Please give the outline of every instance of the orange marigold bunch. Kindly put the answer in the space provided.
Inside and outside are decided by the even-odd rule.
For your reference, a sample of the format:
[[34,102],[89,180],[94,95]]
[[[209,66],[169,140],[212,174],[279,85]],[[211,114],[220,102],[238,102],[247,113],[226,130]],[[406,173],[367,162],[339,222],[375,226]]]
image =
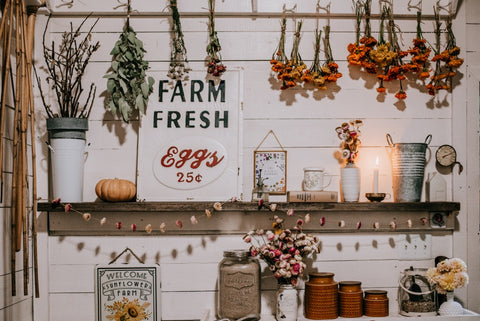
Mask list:
[[280,38],[279,43],[270,61],[272,71],[277,74],[277,79],[282,80],[283,82],[282,88],[288,88],[289,83],[285,79],[284,74],[285,74],[291,71],[291,67],[289,67],[289,62],[286,56],[285,51],[285,42],[286,22],[286,18],[281,19],[281,34]]
[[307,70],[305,72],[302,79],[305,83],[312,83],[317,88],[322,90],[326,89],[326,79],[323,74],[321,68],[319,55],[320,51],[321,33],[317,28],[315,31],[315,43],[314,58],[311,67]]
[[325,33],[325,47],[326,60],[324,64],[321,69],[323,74],[326,78],[327,82],[334,83],[338,79],[342,77],[342,73],[339,72],[338,68],[338,64],[335,62],[331,48],[330,40],[329,35],[330,37],[330,26],[328,25],[324,27]]
[[307,68],[306,64],[303,61],[299,53],[299,47],[301,36],[300,32],[302,27],[303,21],[299,21],[297,24],[297,28],[295,34],[290,60],[288,62],[284,72],[281,77],[284,82],[284,86],[281,87],[281,89],[285,89],[296,86],[297,84],[303,82],[302,78]]
[[410,71],[416,74],[419,79],[426,79],[430,77],[429,66],[429,57],[431,52],[431,48],[426,45],[426,40],[423,36],[421,26],[421,11],[417,11],[417,29],[416,38],[413,39],[413,47],[408,50],[408,51],[411,56],[411,63],[407,64]]
[[[370,0],[363,2],[359,0],[355,3],[356,25],[356,43],[350,43],[347,47],[349,54],[347,58],[350,65],[362,66],[367,73],[377,74],[376,64],[371,61],[369,53],[377,44],[377,40],[371,35],[370,16]],[[363,16],[365,16],[365,35],[360,39],[360,27]]]
[[455,37],[452,28],[452,22],[451,18],[448,18],[446,26],[447,34],[447,44],[444,51],[440,52],[440,47],[441,23],[439,19],[439,15],[437,10],[435,10],[435,23],[436,45],[435,54],[431,61],[435,63],[435,69],[430,81],[426,87],[430,95],[435,95],[438,90],[450,90],[452,87],[453,79],[456,74],[456,69],[460,67],[463,64],[464,60],[458,57],[461,50],[456,44]]

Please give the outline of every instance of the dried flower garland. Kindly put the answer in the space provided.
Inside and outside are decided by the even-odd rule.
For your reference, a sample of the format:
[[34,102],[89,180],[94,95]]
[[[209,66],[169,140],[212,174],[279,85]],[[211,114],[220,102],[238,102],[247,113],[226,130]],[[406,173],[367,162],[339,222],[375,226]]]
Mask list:
[[341,141],[340,147],[342,151],[341,154],[342,158],[346,160],[348,164],[349,163],[354,163],[358,155],[358,151],[361,144],[359,137],[361,133],[360,128],[364,123],[360,120],[353,120],[349,122],[350,123],[345,122],[339,127],[335,129],[339,138]]
[[464,261],[458,258],[453,258],[451,259],[447,259],[437,264],[437,267],[433,268],[429,268],[426,273],[426,277],[430,284],[436,285],[437,292],[444,294],[457,288],[466,286],[469,280],[467,272],[467,266]]
[[208,26],[209,32],[209,42],[206,49],[207,53],[207,72],[213,76],[218,77],[222,75],[226,70],[226,66],[222,63],[221,54],[220,56],[221,46],[215,28],[214,14],[215,12],[215,0],[209,0],[209,22]]
[[434,51],[435,54],[431,61],[435,63],[435,67],[434,72],[429,83],[426,87],[430,95],[435,95],[440,90],[452,90],[453,79],[456,74],[456,69],[462,65],[464,61],[464,59],[458,57],[461,49],[457,46],[454,34],[452,28],[452,21],[451,17],[448,18],[446,23],[447,39],[445,50],[440,53],[441,42],[440,38],[441,34],[441,24],[438,12],[438,8],[435,9],[435,25],[436,47]]
[[283,83],[282,88],[288,88],[286,82],[281,78],[288,63],[288,59],[285,53],[285,44],[286,22],[286,18],[281,19],[281,33],[278,45],[275,51],[272,56],[272,58],[270,61],[271,66],[271,70],[277,74],[277,79],[282,79]]
[[183,79],[190,70],[187,57],[187,52],[184,41],[184,37],[181,26],[180,15],[178,11],[177,4],[177,0],[170,0],[170,8],[173,22],[171,31],[171,50],[170,63],[169,70],[167,76],[172,79],[175,80]]

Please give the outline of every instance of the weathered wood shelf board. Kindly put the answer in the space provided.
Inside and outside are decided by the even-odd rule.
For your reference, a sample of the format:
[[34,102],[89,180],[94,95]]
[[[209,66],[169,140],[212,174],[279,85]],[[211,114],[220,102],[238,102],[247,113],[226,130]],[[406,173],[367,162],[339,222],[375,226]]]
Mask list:
[[[305,231],[319,233],[412,232],[453,231],[455,227],[455,217],[460,209],[460,203],[453,202],[383,203],[277,203],[276,211],[271,211],[267,205],[259,209],[258,204],[251,202],[227,202],[222,204],[222,210],[218,211],[213,208],[214,202],[128,202],[118,203],[96,202],[87,202],[83,203],[72,203],[74,210],[83,213],[89,212],[92,217],[88,222],[83,219],[82,214],[72,211],[66,213],[62,206],[53,207],[51,203],[38,203],[38,211],[47,212],[50,235],[149,235],[144,229],[149,224],[152,229],[151,234],[181,235],[196,234],[241,234],[257,228],[270,229],[274,214],[285,219],[284,227],[293,227],[298,219],[304,219],[306,214],[310,214],[311,221],[303,226]],[[180,229],[176,224],[176,220],[181,220],[184,226]],[[197,224],[190,223],[193,215],[199,220]],[[160,226],[163,222],[167,227],[165,232],[160,231]],[[206,210],[211,211],[211,217],[207,219]],[[103,225],[99,223],[104,217],[107,223]],[[135,232],[131,230],[132,223],[137,227]],[[122,228],[118,229],[116,222],[121,222]],[[293,215],[286,214],[293,209]]]

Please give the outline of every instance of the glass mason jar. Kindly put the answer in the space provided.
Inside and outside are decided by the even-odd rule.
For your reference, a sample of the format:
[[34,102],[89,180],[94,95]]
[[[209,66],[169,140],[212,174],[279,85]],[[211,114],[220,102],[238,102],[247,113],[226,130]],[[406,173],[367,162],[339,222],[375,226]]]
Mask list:
[[250,256],[249,250],[231,250],[223,252],[224,258],[219,264],[218,289],[218,318],[225,319],[235,320],[243,318],[254,319],[260,319],[261,307],[260,282],[260,265],[257,259]]

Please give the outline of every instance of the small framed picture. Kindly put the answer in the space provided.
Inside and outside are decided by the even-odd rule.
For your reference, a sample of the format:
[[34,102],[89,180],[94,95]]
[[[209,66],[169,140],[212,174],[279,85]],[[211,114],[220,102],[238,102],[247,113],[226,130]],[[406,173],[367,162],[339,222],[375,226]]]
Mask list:
[[260,180],[264,184],[264,188],[268,191],[269,194],[286,194],[286,171],[287,151],[254,151],[254,188]]

